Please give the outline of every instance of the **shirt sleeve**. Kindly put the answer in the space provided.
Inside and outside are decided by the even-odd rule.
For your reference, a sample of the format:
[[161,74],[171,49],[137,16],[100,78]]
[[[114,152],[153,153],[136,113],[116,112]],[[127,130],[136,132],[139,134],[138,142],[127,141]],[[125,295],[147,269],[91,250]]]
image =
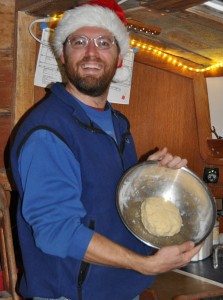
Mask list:
[[68,256],[82,260],[94,232],[82,224],[81,220],[86,214],[85,208],[80,200],[82,190],[80,168],[79,164],[69,147],[54,134],[46,130],[38,130],[32,134],[21,149],[19,160],[19,168],[24,192],[23,199],[22,212],[25,219],[32,228],[36,245],[44,252],[53,255],[61,257],[66,257]]

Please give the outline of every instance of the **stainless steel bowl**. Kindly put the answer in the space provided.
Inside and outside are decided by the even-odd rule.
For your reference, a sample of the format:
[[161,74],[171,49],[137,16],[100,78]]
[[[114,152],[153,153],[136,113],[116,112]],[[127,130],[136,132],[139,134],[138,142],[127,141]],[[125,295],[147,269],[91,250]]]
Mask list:
[[[157,161],[147,161],[138,164],[129,169],[120,180],[117,190],[117,207],[120,215],[124,223],[131,233],[144,243],[154,248],[160,248],[169,245],[180,244],[186,241],[191,240],[198,244],[204,240],[210,233],[213,229],[216,218],[216,208],[214,199],[206,184],[195,174],[189,169],[185,167],[176,170],[160,166]],[[160,196],[171,201],[179,209],[183,223],[180,232],[171,237],[158,237],[151,234],[146,230],[141,220],[141,205],[144,200],[152,196]]]

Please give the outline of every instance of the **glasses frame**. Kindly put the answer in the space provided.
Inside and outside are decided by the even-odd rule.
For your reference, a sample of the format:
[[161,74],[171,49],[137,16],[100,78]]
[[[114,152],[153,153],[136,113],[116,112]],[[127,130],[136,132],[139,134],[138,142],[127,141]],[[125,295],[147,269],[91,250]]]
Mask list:
[[[88,38],[87,36],[81,35],[74,35],[74,36],[70,38],[68,37],[65,42],[64,44],[68,43],[71,47],[73,49],[84,49],[88,47],[91,41],[93,41],[95,46],[96,47],[100,50],[106,50],[111,49],[114,44],[116,44],[118,47],[118,43],[114,35],[102,35],[92,38]],[[107,48],[103,48],[99,47],[97,41],[99,38],[103,38],[104,37],[108,37],[113,39],[111,46]],[[71,42],[74,37],[77,37],[82,38],[86,40],[86,45],[84,46],[78,46],[77,48],[73,47]]]

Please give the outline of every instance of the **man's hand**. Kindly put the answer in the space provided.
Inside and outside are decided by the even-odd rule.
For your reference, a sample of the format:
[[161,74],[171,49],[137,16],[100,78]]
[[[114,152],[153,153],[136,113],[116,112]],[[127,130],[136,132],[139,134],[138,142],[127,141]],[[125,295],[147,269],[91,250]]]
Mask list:
[[187,160],[182,158],[178,156],[174,156],[170,153],[169,153],[167,148],[165,146],[163,149],[159,150],[156,152],[149,156],[147,160],[157,160],[163,166],[169,167],[170,168],[177,169],[183,167],[185,167],[187,164]]
[[194,244],[191,240],[180,245],[167,246],[162,248],[159,250],[153,255],[144,259],[144,266],[141,266],[144,270],[141,269],[140,272],[145,274],[146,275],[156,275],[162,273],[167,272],[171,270],[185,266],[189,263],[194,255],[199,252],[199,251],[203,244],[196,246]]

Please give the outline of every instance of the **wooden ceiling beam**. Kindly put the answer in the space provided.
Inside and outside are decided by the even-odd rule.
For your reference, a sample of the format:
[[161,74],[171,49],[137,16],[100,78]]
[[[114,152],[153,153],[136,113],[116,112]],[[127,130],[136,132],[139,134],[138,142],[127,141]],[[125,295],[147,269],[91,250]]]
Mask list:
[[73,0],[62,0],[64,1],[58,0],[16,0],[16,5],[15,7],[16,11],[23,11],[28,14],[30,15],[37,16],[41,16],[45,17],[48,16],[52,16],[56,14],[60,14],[64,12],[65,10],[70,9],[78,5],[79,1]]
[[181,11],[191,7],[196,6],[205,2],[207,1],[203,0],[186,0],[188,1],[182,0],[165,0],[167,1],[159,0],[143,0],[145,1],[141,1],[141,5],[146,7],[150,7],[154,8],[158,10],[162,10],[170,12],[173,11]]

